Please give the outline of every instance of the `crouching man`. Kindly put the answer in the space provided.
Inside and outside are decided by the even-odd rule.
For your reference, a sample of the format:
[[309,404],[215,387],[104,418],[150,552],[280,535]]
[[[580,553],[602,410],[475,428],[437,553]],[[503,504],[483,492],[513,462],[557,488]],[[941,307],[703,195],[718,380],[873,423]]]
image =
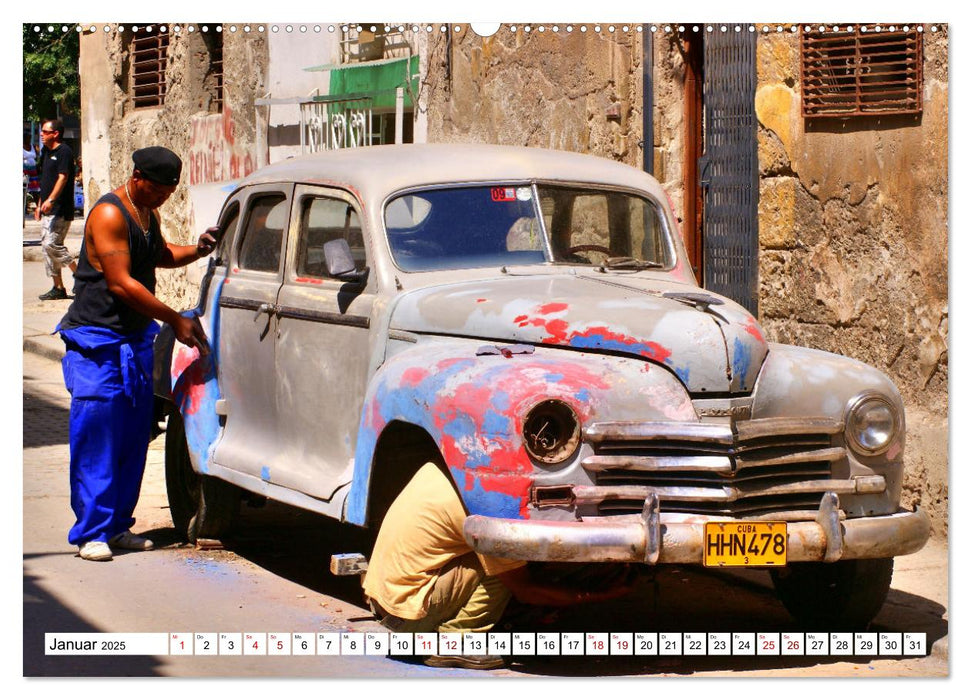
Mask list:
[[[597,592],[570,590],[532,580],[524,562],[476,554],[464,539],[463,529],[466,513],[459,496],[443,467],[427,462],[414,476],[389,509],[380,529],[364,581],[364,592],[374,613],[383,626],[394,632],[434,632],[481,633],[489,631],[500,618],[512,597],[525,604],[559,607],[614,598],[629,592],[630,587],[620,586]],[[433,655],[424,659],[428,666],[488,669],[503,666],[503,658],[495,656]]]

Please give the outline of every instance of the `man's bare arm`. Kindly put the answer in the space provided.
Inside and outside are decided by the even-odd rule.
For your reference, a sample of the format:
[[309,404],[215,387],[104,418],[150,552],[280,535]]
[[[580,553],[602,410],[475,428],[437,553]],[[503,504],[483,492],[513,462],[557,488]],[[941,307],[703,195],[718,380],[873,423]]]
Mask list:
[[183,266],[196,261],[212,252],[217,242],[210,234],[203,233],[196,245],[179,246],[167,242],[158,266],[165,268],[174,268]]
[[88,218],[85,234],[88,246],[88,255],[93,265],[103,272],[109,293],[137,312],[171,325],[179,341],[191,347],[198,347],[204,351],[207,347],[206,338],[198,319],[184,317],[158,299],[142,284],[131,276],[131,260],[127,224],[120,210],[115,206],[103,205],[96,208]]

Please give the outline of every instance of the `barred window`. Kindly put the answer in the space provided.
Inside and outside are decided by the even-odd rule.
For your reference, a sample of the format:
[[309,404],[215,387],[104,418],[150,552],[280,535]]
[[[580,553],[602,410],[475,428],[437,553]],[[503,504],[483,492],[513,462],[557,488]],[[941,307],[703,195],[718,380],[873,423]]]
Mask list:
[[209,66],[203,78],[203,87],[209,95],[211,100],[209,108],[209,112],[218,113],[222,111],[223,103],[223,33],[218,31],[201,34],[208,54]]
[[131,40],[130,49],[131,66],[130,81],[132,101],[135,107],[154,107],[163,105],[166,92],[167,51],[169,42],[169,33],[160,31],[158,25],[145,27],[138,27]]
[[840,117],[899,114],[919,114],[922,109],[922,89],[923,67],[922,34],[911,25],[905,30],[876,32],[872,25],[865,31],[855,27],[852,31],[802,32],[800,44],[801,52],[802,113],[806,117]]

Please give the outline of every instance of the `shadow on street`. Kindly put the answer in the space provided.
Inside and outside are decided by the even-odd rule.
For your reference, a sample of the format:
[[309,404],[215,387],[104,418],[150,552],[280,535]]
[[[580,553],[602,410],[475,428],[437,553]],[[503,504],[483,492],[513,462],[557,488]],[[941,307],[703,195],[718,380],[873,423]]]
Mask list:
[[[106,677],[151,676],[159,675],[160,660],[150,656],[45,656],[45,632],[72,633],[98,633],[103,631],[93,626],[42,588],[35,577],[24,573],[23,616],[23,676],[28,677]],[[25,561],[32,558],[49,556],[44,553],[25,556]]]
[[54,403],[48,399],[32,392],[29,384],[31,377],[25,375],[24,380],[23,407],[23,449],[67,444],[69,440],[69,410]]

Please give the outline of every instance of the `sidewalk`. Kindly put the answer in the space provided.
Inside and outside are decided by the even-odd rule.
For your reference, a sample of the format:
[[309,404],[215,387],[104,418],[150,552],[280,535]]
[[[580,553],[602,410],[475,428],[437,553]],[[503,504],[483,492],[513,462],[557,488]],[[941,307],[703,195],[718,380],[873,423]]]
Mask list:
[[[53,301],[42,301],[37,297],[51,288],[51,282],[45,271],[43,251],[40,246],[41,228],[40,222],[25,218],[23,237],[23,350],[59,361],[65,352],[62,340],[52,333],[70,305],[72,299]],[[72,222],[66,241],[67,248],[76,255],[80,251],[84,219],[77,218]],[[73,278],[69,269],[65,269],[62,274],[69,296],[73,285]]]

